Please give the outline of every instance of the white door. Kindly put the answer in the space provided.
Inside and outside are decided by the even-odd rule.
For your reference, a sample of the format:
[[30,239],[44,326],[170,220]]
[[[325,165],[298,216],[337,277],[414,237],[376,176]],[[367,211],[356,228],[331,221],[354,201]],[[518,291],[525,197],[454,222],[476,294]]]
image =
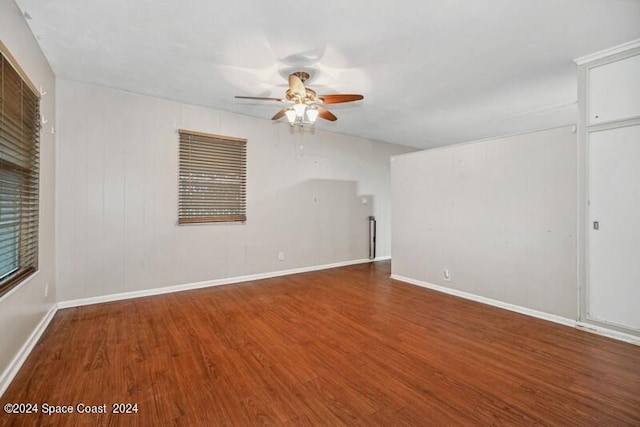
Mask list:
[[587,319],[594,320],[640,332],[640,125],[630,126],[590,133],[589,138],[589,209],[588,256]]

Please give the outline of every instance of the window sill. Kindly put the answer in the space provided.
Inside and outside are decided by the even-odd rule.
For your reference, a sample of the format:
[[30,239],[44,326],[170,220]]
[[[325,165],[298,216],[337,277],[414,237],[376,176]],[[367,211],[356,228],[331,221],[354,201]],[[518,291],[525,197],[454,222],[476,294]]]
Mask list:
[[38,269],[32,274],[27,277],[19,283],[12,287],[7,291],[1,295],[0,296],[0,303],[4,302],[6,298],[7,299],[25,285],[33,280],[38,277],[39,277],[40,270]]

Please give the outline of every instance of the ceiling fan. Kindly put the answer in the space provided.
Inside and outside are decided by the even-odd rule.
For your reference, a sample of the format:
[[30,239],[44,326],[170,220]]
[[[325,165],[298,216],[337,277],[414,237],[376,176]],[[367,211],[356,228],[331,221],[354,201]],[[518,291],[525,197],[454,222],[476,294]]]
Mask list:
[[289,85],[284,98],[259,97],[245,96],[234,96],[238,99],[245,99],[283,102],[289,105],[276,113],[271,120],[278,120],[286,116],[289,122],[293,126],[307,124],[313,124],[318,117],[330,121],[336,121],[337,117],[323,106],[323,105],[356,101],[364,99],[363,95],[355,94],[337,94],[319,95],[313,90],[304,86],[304,82],[310,77],[309,73],[303,71],[299,71],[291,74],[288,79]]

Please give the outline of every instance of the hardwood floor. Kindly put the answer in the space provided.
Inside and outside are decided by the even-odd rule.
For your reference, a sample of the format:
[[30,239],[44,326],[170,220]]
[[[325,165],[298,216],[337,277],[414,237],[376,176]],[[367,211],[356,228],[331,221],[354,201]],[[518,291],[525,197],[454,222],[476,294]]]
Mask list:
[[[391,280],[389,262],[353,266],[253,282],[63,310],[59,312],[1,400],[3,407],[7,402],[38,403],[39,414],[1,415],[1,425],[131,425],[148,426],[175,425],[411,425],[608,425],[640,425],[640,347]],[[43,404],[73,406],[74,414],[43,415]],[[137,414],[111,414],[114,403],[137,404]],[[78,414],[79,405],[106,405],[107,414]]]

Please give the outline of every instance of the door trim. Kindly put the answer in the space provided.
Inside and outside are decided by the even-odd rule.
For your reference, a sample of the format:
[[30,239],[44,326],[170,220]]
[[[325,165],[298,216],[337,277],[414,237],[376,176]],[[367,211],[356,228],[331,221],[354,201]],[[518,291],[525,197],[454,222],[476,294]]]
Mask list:
[[587,89],[589,82],[589,72],[591,68],[618,61],[625,58],[640,54],[640,47],[631,44],[630,49],[606,56],[595,54],[591,57],[597,58],[590,62],[577,62],[578,66],[578,107],[577,169],[578,173],[577,180],[577,210],[578,214],[577,229],[577,270],[578,325],[592,325],[597,328],[612,330],[625,334],[640,335],[637,331],[589,318],[587,314],[589,257],[589,233],[591,225],[589,221],[589,166],[590,162],[589,153],[589,135],[594,132],[636,125],[640,125],[640,116],[588,126],[588,116],[589,94]]

